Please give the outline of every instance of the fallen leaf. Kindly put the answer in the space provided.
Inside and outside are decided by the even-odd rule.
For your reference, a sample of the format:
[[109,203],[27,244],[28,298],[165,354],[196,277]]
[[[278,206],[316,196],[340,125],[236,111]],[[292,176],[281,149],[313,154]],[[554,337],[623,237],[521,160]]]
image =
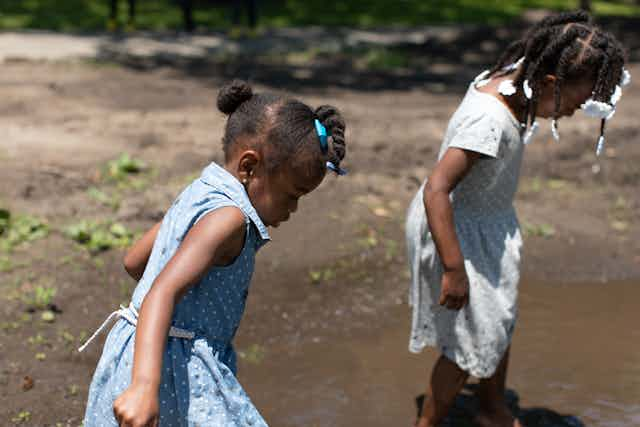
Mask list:
[[47,310],[48,311],[44,311],[41,315],[41,319],[45,322],[51,323],[55,321],[55,314],[53,311]]
[[386,208],[382,207],[377,207],[373,209],[373,212],[376,216],[388,218],[391,217],[391,214]]
[[625,221],[613,220],[610,225],[614,230],[622,232],[627,230],[629,228],[629,224]]
[[27,391],[33,388],[34,386],[34,382],[33,378],[27,375],[23,379],[22,385],[22,389],[23,391]]

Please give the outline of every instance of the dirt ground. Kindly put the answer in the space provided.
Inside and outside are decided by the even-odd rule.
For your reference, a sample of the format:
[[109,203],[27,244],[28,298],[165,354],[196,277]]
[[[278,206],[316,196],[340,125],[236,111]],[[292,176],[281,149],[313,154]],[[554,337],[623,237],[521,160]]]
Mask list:
[[[0,352],[0,425],[80,426],[89,382],[101,350],[102,338],[81,355],[74,350],[118,304],[126,303],[135,284],[122,270],[122,248],[92,253],[65,235],[65,227],[86,220],[118,222],[138,233],[161,218],[175,196],[210,161],[221,161],[220,139],[225,118],[214,109],[217,89],[224,79],[215,67],[190,74],[169,66],[139,71],[104,63],[11,61],[2,65],[0,92],[0,204],[14,215],[26,214],[44,220],[50,228],[47,237],[17,246],[11,253],[1,253]],[[358,358],[342,360],[340,343],[381,352],[387,332],[394,329],[392,341],[405,353],[404,334],[409,312],[405,302],[409,274],[405,265],[403,223],[407,204],[432,167],[447,121],[459,101],[464,87],[455,82],[437,92],[420,85],[400,89],[354,90],[340,86],[294,93],[312,106],[327,102],[340,106],[348,123],[347,178],[328,178],[317,191],[307,197],[292,220],[273,232],[273,241],[261,251],[237,346],[241,354],[240,378],[273,425],[341,425],[344,419],[366,420],[367,406],[341,400],[337,385],[325,380],[323,360],[341,373],[358,366]],[[525,232],[524,283],[569,285],[571,290],[545,296],[557,302],[559,312],[589,284],[637,283],[640,273],[640,148],[636,110],[640,102],[640,85],[634,81],[624,94],[607,132],[608,147],[599,159],[594,154],[599,124],[580,115],[560,123],[561,142],[553,142],[546,126],[527,150],[516,206]],[[105,179],[105,165],[125,152],[147,164],[142,172],[117,182]],[[376,408],[401,400],[398,424],[377,424],[372,412],[370,425],[411,425],[413,394],[379,397],[373,393],[362,398]],[[270,397],[266,385],[279,385],[310,399],[298,409],[305,415],[294,417],[280,398]],[[615,288],[597,297],[617,299],[639,295],[630,286]],[[413,386],[417,395],[425,383],[428,364],[420,365],[412,355],[413,366],[425,366]],[[336,402],[360,413],[333,419]],[[286,360],[297,360],[304,377],[282,368]],[[55,295],[36,302],[38,289],[55,289]],[[312,385],[328,389],[324,402]],[[640,75],[640,66],[630,65],[631,75]],[[514,356],[515,362],[528,360],[525,354]],[[258,89],[281,90],[261,84]],[[542,407],[550,402],[531,402]],[[55,317],[43,319],[45,311]],[[638,367],[631,374],[638,378]]]

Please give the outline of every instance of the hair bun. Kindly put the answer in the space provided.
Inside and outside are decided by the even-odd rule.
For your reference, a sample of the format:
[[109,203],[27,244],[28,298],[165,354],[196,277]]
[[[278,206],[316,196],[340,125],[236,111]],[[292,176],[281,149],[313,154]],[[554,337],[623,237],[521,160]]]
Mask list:
[[344,158],[346,153],[345,131],[346,127],[345,122],[340,112],[336,107],[329,105],[322,105],[315,110],[315,114],[320,122],[326,127],[331,137],[332,145],[331,143],[332,149],[330,153],[329,158],[337,167]]
[[217,108],[223,113],[230,116],[242,103],[248,100],[254,95],[251,87],[246,81],[235,79],[234,80],[224,85],[219,91],[217,99]]

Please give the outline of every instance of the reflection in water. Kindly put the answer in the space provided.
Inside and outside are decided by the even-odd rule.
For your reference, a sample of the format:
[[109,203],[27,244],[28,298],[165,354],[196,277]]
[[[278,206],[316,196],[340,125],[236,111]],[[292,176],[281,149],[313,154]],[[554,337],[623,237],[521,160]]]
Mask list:
[[[637,308],[640,297],[640,286],[630,283],[617,283],[586,285],[554,285],[524,283],[520,289],[520,317],[513,341],[508,384],[510,401],[528,427],[575,426],[640,426],[640,332]],[[423,392],[436,355],[435,351],[426,351],[417,356],[407,351],[410,313],[408,306],[391,308],[396,322],[384,324],[372,323],[370,331],[360,331],[356,337],[333,336],[292,348],[284,345],[267,349],[267,358],[260,365],[242,364],[239,378],[272,426],[368,426],[372,427],[409,426],[416,415],[415,397]],[[473,412],[474,400],[467,391],[457,400],[464,420]],[[451,425],[472,426],[471,422],[463,421]]]

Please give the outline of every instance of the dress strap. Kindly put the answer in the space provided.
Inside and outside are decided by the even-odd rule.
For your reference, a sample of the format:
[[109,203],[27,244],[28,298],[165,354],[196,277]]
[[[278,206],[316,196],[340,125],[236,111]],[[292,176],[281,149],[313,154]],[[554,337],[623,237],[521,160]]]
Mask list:
[[[122,318],[128,321],[132,326],[137,326],[138,312],[132,301],[128,307],[120,306],[120,308],[110,314],[93,334],[83,345],[78,348],[78,351],[81,352],[99,335],[115,320]],[[195,333],[187,330],[171,326],[168,336],[177,338],[192,339],[195,337]]]

